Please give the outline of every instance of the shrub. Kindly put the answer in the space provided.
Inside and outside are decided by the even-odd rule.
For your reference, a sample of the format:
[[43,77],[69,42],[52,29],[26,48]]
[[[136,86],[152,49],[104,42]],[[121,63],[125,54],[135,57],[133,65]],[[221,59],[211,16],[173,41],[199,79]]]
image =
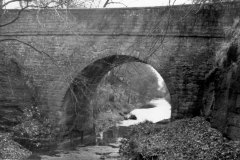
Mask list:
[[54,130],[51,125],[48,119],[42,115],[36,106],[32,106],[28,107],[25,107],[21,122],[17,125],[13,127],[12,132],[13,130],[13,139],[21,144],[27,148],[38,148],[43,146],[44,145],[48,145],[55,137]]

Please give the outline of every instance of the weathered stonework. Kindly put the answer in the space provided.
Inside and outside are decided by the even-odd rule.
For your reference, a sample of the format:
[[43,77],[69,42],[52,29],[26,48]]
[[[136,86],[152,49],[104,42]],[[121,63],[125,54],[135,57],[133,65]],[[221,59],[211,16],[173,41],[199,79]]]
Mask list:
[[23,74],[23,69],[16,63],[14,59],[9,58],[8,59],[4,53],[0,51],[0,104],[1,102],[0,109],[0,130],[8,131],[15,125],[19,122],[23,113],[22,111],[24,107],[29,107],[34,104],[34,97],[36,98],[37,97],[31,84],[31,79],[26,79]]
[[[227,3],[222,5],[206,6],[194,9],[190,6],[157,7],[151,8],[101,9],[48,10],[30,10],[24,11],[19,19],[14,23],[5,27],[0,28],[0,49],[10,58],[14,59],[17,64],[21,65],[24,69],[26,76],[33,77],[33,84],[37,88],[39,105],[42,110],[49,111],[50,117],[57,117],[61,119],[66,112],[63,106],[66,102],[64,98],[71,85],[84,75],[91,82],[99,82],[94,77],[94,75],[102,76],[111,69],[111,65],[105,67],[108,63],[118,65],[129,62],[138,61],[152,65],[161,75],[165,81],[171,95],[172,113],[173,118],[177,118],[199,114],[203,92],[204,78],[213,65],[215,51],[219,46],[223,40],[224,36],[223,29],[232,25],[233,19],[240,15],[240,3]],[[9,21],[18,11],[10,9],[0,23]],[[16,40],[23,41],[35,47],[34,49]],[[4,98],[4,93],[0,92],[1,101]],[[94,92],[96,85],[91,87]],[[87,72],[83,71],[88,68]],[[83,105],[87,106],[87,102]]]
[[236,25],[232,25],[236,27],[232,29],[235,31],[233,35],[230,40],[226,40],[223,45],[216,54],[216,62],[215,66],[209,73],[206,77],[205,84],[205,89],[203,101],[203,115],[207,117],[211,121],[212,127],[216,128],[222,132],[226,136],[231,139],[236,140],[240,140],[240,123],[239,100],[240,78],[240,68],[239,63],[240,63],[239,59],[240,51],[239,47],[240,45],[239,36],[237,33],[239,29]]
[[238,101],[239,79],[238,81],[239,73],[239,66],[237,66],[233,64],[227,69],[219,69],[218,73],[215,77],[215,100],[214,105],[212,109],[212,115],[211,120],[212,126],[216,128],[226,135],[228,137],[231,139],[238,140],[240,139],[239,130],[240,132],[240,114],[238,110],[238,106],[237,105]]

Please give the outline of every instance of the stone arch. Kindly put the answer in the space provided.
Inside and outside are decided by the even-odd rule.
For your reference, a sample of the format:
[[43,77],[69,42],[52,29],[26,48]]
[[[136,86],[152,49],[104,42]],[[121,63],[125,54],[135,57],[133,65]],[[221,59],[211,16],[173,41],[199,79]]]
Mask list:
[[125,63],[135,62],[139,62],[143,63],[148,64],[148,63],[138,58],[132,56],[124,55],[111,55],[97,60],[87,66],[80,72],[75,76],[68,88],[62,101],[61,107],[61,111],[59,124],[64,127],[64,130],[68,132],[72,131],[73,129],[82,130],[86,130],[90,129],[93,125],[91,122],[92,115],[92,110],[89,106],[90,101],[97,88],[98,85],[104,76],[106,74],[115,67]]

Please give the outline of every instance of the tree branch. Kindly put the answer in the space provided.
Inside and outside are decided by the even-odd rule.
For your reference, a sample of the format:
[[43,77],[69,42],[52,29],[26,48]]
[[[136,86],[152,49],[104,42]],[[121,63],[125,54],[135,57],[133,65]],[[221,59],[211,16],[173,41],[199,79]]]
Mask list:
[[107,5],[108,5],[110,0],[106,0],[106,1],[103,6],[104,9]]
[[104,9],[105,7],[106,9],[107,5],[112,4],[120,4],[126,7],[127,7],[124,3],[111,1],[110,0],[106,0],[106,1],[103,6]]
[[12,0],[7,2],[3,4],[2,3],[1,9],[3,9],[5,7],[9,4],[15,2],[22,1],[20,0]]
[[123,3],[119,2],[110,2],[107,4],[120,4],[126,7],[128,6]]
[[3,27],[13,23],[19,19],[21,14],[25,9],[29,7],[28,3],[27,1],[27,5],[25,7],[18,11],[17,16],[9,22],[8,22],[4,24],[0,24],[0,27]]

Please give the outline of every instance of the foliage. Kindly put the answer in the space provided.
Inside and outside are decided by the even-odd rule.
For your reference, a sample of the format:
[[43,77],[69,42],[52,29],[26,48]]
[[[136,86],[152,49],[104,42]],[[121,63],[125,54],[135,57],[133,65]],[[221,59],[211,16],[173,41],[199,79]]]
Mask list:
[[28,148],[32,147],[34,148],[38,147],[42,147],[45,143],[48,144],[55,138],[56,134],[49,121],[46,117],[43,116],[36,106],[32,106],[27,108],[25,108],[24,111],[21,122],[17,125],[13,127],[13,136],[14,140],[15,140],[24,146]]
[[0,133],[0,159],[23,160],[30,156],[31,154],[31,152],[24,148],[20,145],[12,140],[11,135],[9,134],[4,133]]
[[97,133],[100,131],[104,131],[110,127],[115,125],[118,122],[124,118],[118,113],[121,113],[129,111],[135,107],[133,105],[128,103],[128,98],[126,92],[128,92],[121,87],[119,87],[113,86],[107,83],[102,83],[104,84],[100,84],[97,90],[95,98],[91,101],[91,105],[94,109],[94,114],[96,127],[95,129]]
[[160,126],[157,124],[141,124],[135,127],[128,138],[123,140],[120,149],[121,156],[122,155],[129,158],[150,159],[163,159],[190,160],[195,159],[200,160],[231,159],[231,158],[236,159],[240,158],[240,153],[239,149],[240,143],[236,142],[224,142],[224,138],[220,132],[210,127],[210,124],[202,118],[196,117],[197,118],[178,120],[170,123],[165,126]]
[[124,113],[128,113],[132,110],[141,106],[150,100],[159,96],[163,96],[166,91],[166,88],[163,88],[160,92],[158,89],[158,80],[156,76],[153,72],[150,67],[145,64],[137,63],[128,63],[115,68],[108,73],[103,79],[98,86],[95,96],[91,102],[91,108],[94,108],[94,113],[96,121],[96,131],[102,131],[112,126],[119,121],[123,119],[123,117],[119,115],[124,115]]
[[110,127],[114,125],[119,121],[123,119],[122,115],[128,113],[132,110],[141,106],[153,98],[164,97],[165,92],[168,92],[165,86],[162,86],[161,90],[158,90],[158,78],[149,66],[145,64],[134,62],[136,63],[129,63],[121,65],[115,68],[108,73],[102,80],[98,86],[95,96],[91,102],[91,108],[94,108],[94,111],[96,127],[95,129],[97,133],[100,131],[104,131]]
[[96,126],[95,129],[96,133],[98,133],[104,131],[105,131],[111,127],[116,125],[116,123],[117,123],[121,120],[123,119],[116,113],[109,111],[111,112],[103,112],[99,113],[96,119],[96,123],[95,121]]
[[117,77],[125,84],[124,87],[130,90],[132,90],[136,92],[138,97],[137,101],[139,101],[142,103],[144,103],[151,100],[155,98],[165,98],[168,93],[168,91],[166,86],[160,75],[157,75],[158,73],[155,69],[150,66],[149,65],[137,62],[134,62],[125,64],[113,69],[109,75]]

